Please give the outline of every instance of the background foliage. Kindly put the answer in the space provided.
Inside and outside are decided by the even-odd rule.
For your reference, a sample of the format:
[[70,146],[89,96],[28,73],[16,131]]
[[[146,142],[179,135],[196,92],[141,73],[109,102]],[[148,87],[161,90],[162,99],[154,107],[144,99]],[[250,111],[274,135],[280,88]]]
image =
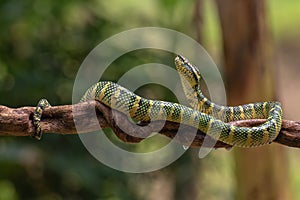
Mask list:
[[[54,105],[71,103],[72,89],[77,70],[87,54],[99,43],[112,35],[134,27],[155,26],[169,28],[180,31],[192,37],[196,38],[196,31],[192,24],[195,2],[191,0],[186,1],[172,0],[139,1],[133,0],[123,1],[119,0],[105,1],[96,0],[86,1],[75,0],[69,1],[31,0],[33,1],[1,0],[0,6],[0,104],[12,107],[16,107],[28,105],[34,106],[40,98],[45,97]],[[144,199],[150,192],[146,180],[150,180],[157,176],[158,172],[154,172],[147,176],[118,172],[103,165],[93,158],[85,149],[77,136],[66,136],[47,134],[41,143],[29,138],[0,138],[0,199],[133,199]],[[200,197],[212,199],[233,199],[235,184],[232,176],[233,164],[229,153],[223,150],[211,154],[201,162],[197,158],[197,149],[189,150],[192,156],[185,155],[177,161],[159,173],[170,175],[175,183],[174,195],[179,198],[181,189],[188,183],[192,175],[188,170],[196,170],[194,166],[201,165],[201,173],[199,173],[199,191],[201,186]],[[300,3],[296,0],[279,1],[270,0],[268,4],[270,25],[274,39],[284,62],[286,54],[299,50],[298,30],[294,26],[300,18],[299,13]],[[111,68],[106,74],[107,79],[115,80],[133,66],[151,61],[163,62],[172,66],[173,56],[160,52],[144,51],[146,52],[134,52],[121,58],[112,64]],[[204,9],[204,45],[214,59],[220,63],[220,29],[216,12],[213,4],[205,0]],[[300,177],[294,173],[299,163],[296,158],[291,164],[292,182],[296,196],[300,197],[299,191],[295,188],[300,182]],[[159,87],[156,95],[167,100],[172,100],[173,96],[168,92]],[[146,86],[141,92],[149,95],[149,90]],[[146,148],[153,148],[150,143]],[[291,150],[291,157],[296,156]],[[155,140],[150,142],[155,146]]]

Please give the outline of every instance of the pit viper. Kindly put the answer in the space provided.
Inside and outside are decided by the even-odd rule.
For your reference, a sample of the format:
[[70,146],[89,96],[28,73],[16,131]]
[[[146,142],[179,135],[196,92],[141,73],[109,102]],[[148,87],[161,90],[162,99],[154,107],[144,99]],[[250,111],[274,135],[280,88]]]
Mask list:
[[[88,89],[83,96],[80,102],[91,100],[96,100],[112,108],[125,114],[135,120],[146,122],[157,120],[165,120],[185,124],[196,128],[215,139],[234,146],[243,147],[255,147],[271,143],[277,136],[281,128],[282,118],[282,110],[280,102],[260,102],[231,107],[218,105],[208,100],[201,92],[200,85],[201,75],[196,67],[191,64],[187,59],[179,55],[175,59],[175,65],[180,77],[184,92],[189,102],[190,107],[181,104],[164,101],[153,100],[147,99],[137,95],[125,88],[113,82],[107,81],[102,81],[95,84]],[[41,138],[41,128],[40,123],[43,110],[50,105],[47,100],[43,99],[39,101],[33,116],[33,123],[36,130],[32,137],[39,139]],[[229,124],[228,122],[233,121],[247,119],[266,119],[266,122],[256,127],[240,127]]]

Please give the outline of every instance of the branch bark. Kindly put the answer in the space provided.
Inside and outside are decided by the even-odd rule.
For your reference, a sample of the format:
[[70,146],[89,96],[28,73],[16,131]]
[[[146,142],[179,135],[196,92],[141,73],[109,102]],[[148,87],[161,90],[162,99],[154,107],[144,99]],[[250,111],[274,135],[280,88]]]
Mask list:
[[[102,129],[107,128],[111,128],[120,139],[127,143],[136,143],[140,142],[152,133],[157,132],[170,138],[184,145],[189,145],[192,136],[193,138],[192,142],[189,146],[193,147],[198,147],[216,142],[213,148],[230,148],[231,146],[220,141],[216,141],[208,136],[205,140],[208,142],[203,143],[206,134],[193,127],[168,121],[154,121],[149,124],[143,123],[139,123],[135,124],[130,121],[127,116],[117,111],[113,110],[99,102],[95,101],[90,101],[72,105],[55,106],[44,109],[41,123],[42,131],[45,133],[70,134],[81,134],[99,130],[99,124]],[[5,106],[0,106],[0,136],[31,136],[34,132],[34,127],[32,122],[32,118],[35,107],[10,108]],[[282,128],[278,136],[274,141],[275,142],[287,146],[300,148],[300,122],[287,120],[283,120]],[[249,120],[246,120],[231,122],[233,125],[250,127],[258,125],[266,121],[263,119],[253,119]],[[74,120],[76,120],[76,124],[85,129],[83,130],[77,130],[75,126]],[[96,109],[97,120],[90,120],[95,112]],[[180,125],[180,134],[176,136]],[[196,137],[193,133],[197,132]],[[117,124],[122,124],[122,127],[121,127]],[[122,130],[126,130],[126,133]]]

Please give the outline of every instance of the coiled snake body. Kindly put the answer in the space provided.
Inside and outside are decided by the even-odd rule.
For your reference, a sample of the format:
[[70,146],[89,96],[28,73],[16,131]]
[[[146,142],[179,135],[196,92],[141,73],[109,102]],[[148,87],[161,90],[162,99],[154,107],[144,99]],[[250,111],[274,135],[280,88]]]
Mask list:
[[[184,91],[189,101],[191,107],[189,107],[176,103],[146,99],[137,95],[125,88],[115,83],[107,81],[98,82],[88,89],[82,98],[81,102],[94,99],[103,103],[108,106],[125,114],[138,121],[166,120],[174,122],[181,123],[195,127],[215,139],[234,146],[245,147],[254,147],[264,145],[272,142],[277,136],[280,130],[282,121],[282,110],[279,102],[264,102],[249,104],[233,107],[227,107],[214,104],[204,97],[200,89],[200,82],[201,76],[196,67],[192,66],[187,59],[178,55],[175,59],[175,64],[180,76]],[[240,127],[231,125],[226,122],[245,119],[253,119],[255,118],[267,118],[266,122],[261,125],[254,127]],[[49,104],[46,100],[41,100],[38,105],[34,117],[34,124],[36,128],[36,132],[35,137],[39,139],[41,134],[40,126],[39,124],[42,110]]]

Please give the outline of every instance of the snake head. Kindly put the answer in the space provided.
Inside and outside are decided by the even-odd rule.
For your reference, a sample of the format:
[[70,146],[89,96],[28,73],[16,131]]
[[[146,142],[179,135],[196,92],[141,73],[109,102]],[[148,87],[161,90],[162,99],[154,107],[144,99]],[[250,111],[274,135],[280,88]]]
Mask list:
[[188,82],[192,88],[193,88],[197,87],[200,83],[201,77],[200,73],[197,68],[190,63],[186,58],[180,55],[179,55],[175,58],[175,62],[176,68],[179,74],[181,79]]

